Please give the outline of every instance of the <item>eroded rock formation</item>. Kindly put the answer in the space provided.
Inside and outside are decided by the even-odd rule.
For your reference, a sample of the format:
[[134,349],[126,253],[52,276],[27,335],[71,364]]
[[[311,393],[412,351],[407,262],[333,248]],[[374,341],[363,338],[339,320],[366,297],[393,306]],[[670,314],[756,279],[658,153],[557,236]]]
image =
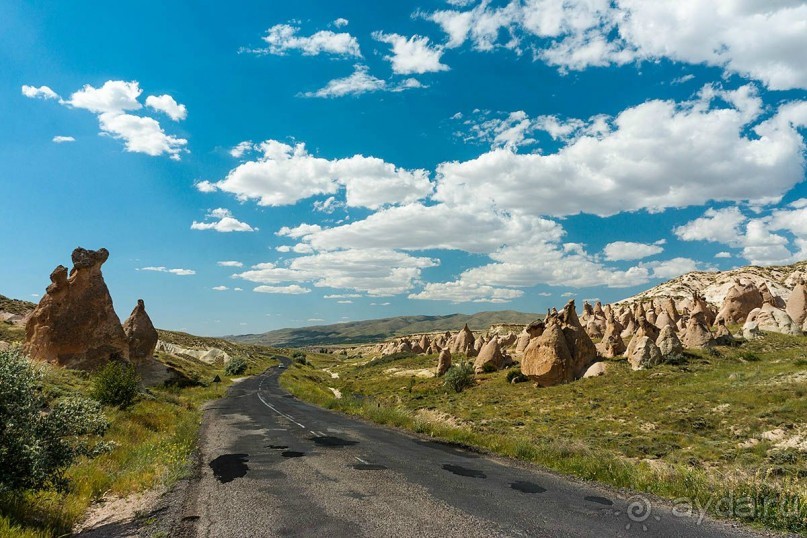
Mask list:
[[109,256],[108,250],[102,248],[97,251],[78,248],[72,252],[73,268],[68,276],[67,268],[60,265],[51,274],[51,283],[27,323],[24,350],[31,358],[72,368],[93,369],[104,364],[112,359],[125,360],[129,358],[129,343],[113,306],[112,300],[100,269]]
[[726,323],[730,324],[743,323],[747,318],[749,313],[756,308],[760,308],[763,304],[763,297],[758,287],[752,282],[743,284],[737,279],[734,284],[730,289],[727,294],[720,311],[717,316],[717,320],[722,320]]
[[546,328],[541,336],[532,340],[525,351],[521,364],[522,373],[541,386],[550,386],[575,380],[581,377],[596,358],[596,349],[590,338],[581,325],[575,310],[574,301],[570,301],[560,314],[552,312],[546,321]]
[[129,359],[135,364],[152,358],[156,348],[158,340],[158,334],[152,323],[152,322],[145,309],[144,301],[140,299],[129,317],[123,324],[123,329],[127,339],[129,348]]
[[439,377],[444,375],[448,370],[451,366],[451,354],[448,349],[443,349],[440,353],[438,359],[437,376]]

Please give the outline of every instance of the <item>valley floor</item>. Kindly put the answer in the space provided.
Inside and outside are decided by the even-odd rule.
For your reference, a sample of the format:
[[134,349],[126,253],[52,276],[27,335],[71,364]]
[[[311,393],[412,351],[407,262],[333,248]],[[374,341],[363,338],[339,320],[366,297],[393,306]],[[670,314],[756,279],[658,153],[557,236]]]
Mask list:
[[682,362],[633,372],[623,360],[612,361],[607,375],[551,388],[537,389],[530,383],[508,384],[505,371],[478,376],[476,385],[460,393],[447,390],[441,379],[422,375],[436,366],[436,356],[412,356],[391,360],[309,354],[309,365],[295,364],[282,378],[283,385],[295,395],[310,402],[465,445],[538,464],[552,470],[622,488],[680,500],[680,509],[705,512],[774,529],[802,533],[807,530],[807,338],[772,334],[738,348],[717,348],[715,352],[688,353]]
[[316,407],[293,398],[278,385],[278,376],[284,369],[274,368],[263,375],[240,383],[206,411],[196,469],[184,490],[184,499],[173,506],[172,513],[158,517],[174,521],[166,527],[169,536],[180,538],[209,537],[226,538],[292,536],[374,537],[389,536],[449,537],[526,536],[576,536],[711,537],[758,536],[754,532],[705,517],[676,515],[670,506],[650,497],[638,497],[542,471],[530,466],[460,448]]

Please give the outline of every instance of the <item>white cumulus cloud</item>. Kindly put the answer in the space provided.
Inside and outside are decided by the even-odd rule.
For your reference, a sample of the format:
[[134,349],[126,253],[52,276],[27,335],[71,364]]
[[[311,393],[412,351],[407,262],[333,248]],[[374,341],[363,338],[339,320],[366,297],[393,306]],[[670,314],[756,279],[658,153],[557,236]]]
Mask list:
[[274,263],[259,264],[234,276],[252,282],[273,286],[312,282],[314,286],[355,291],[373,296],[388,296],[407,292],[419,281],[423,269],[437,266],[440,261],[425,257],[416,257],[390,250],[378,249],[348,250],[313,254],[296,257],[281,265]]
[[620,65],[633,62],[662,59],[721,67],[727,72],[762,81],[767,87],[777,90],[807,88],[807,65],[803,60],[803,51],[807,49],[807,5],[801,0],[784,0],[773,2],[762,0],[725,1],[721,0],[563,0],[513,0],[502,7],[485,0],[470,9],[448,9],[419,15],[438,24],[446,34],[448,47],[458,47],[468,42],[477,50],[488,51],[498,48],[508,48],[520,54],[529,47],[535,59],[565,70],[580,70],[593,66]]
[[300,96],[310,98],[336,98],[351,95],[359,95],[381,91],[390,92],[400,92],[408,90],[426,88],[418,79],[408,78],[395,83],[389,83],[370,74],[367,65],[356,64],[352,74],[346,77],[334,79],[318,90],[301,93]]
[[[754,123],[761,104],[753,87],[747,86],[734,91],[724,91],[707,86],[697,99],[682,103],[664,100],[654,100],[626,109],[610,121],[612,128],[607,131],[579,136],[552,154],[519,153],[506,149],[495,149],[469,161],[443,163],[437,167],[437,188],[433,199],[455,206],[483,209],[495,204],[500,209],[523,214],[563,216],[582,212],[604,216],[640,209],[658,211],[668,208],[704,204],[710,201],[747,201],[759,204],[773,203],[804,178],[803,139],[796,128],[802,120],[800,110],[783,107],[770,119]],[[713,102],[719,97],[723,104]]]
[[263,206],[293,205],[299,201],[318,195],[332,195],[344,188],[347,207],[357,207],[378,208],[388,204],[412,202],[430,194],[433,188],[426,170],[408,170],[397,167],[378,158],[359,155],[347,158],[331,160],[311,155],[302,143],[294,146],[271,140],[261,143],[263,155],[260,159],[243,163],[231,171],[226,178],[216,183],[202,182],[196,186],[205,192],[216,189],[233,194],[240,200],[256,199]]
[[[348,33],[342,32],[335,32],[328,30],[321,30],[309,36],[303,36],[299,35],[300,28],[289,24],[278,24],[268,29],[266,35],[262,38],[267,47],[258,49],[241,49],[245,52],[260,54],[284,55],[291,51],[298,51],[304,55],[313,56],[321,54],[329,54],[338,56],[360,58],[361,54],[360,47],[357,39]],[[334,23],[337,28],[345,25]],[[339,19],[340,23],[345,19]]]
[[21,92],[25,97],[48,100],[49,99],[59,99],[59,95],[54,92],[50,87],[46,86],[35,87],[30,85],[22,85]]
[[165,273],[173,274],[179,276],[189,276],[197,274],[195,270],[179,268],[168,268],[164,266],[149,266],[136,269],[139,271],[145,271]]
[[173,121],[178,121],[186,119],[187,115],[187,109],[185,105],[177,103],[172,96],[166,94],[158,96],[151,95],[147,97],[145,102],[146,106],[158,111],[162,112],[169,116]]
[[75,142],[75,138],[71,136],[67,136],[57,135],[52,138],[52,142],[59,144],[64,143]]
[[378,41],[391,45],[393,55],[385,57],[391,64],[394,73],[402,75],[411,74],[422,74],[449,70],[449,67],[440,61],[444,51],[443,47],[431,44],[428,37],[415,35],[408,38],[394,33],[374,32],[373,37]]
[[[87,110],[97,115],[101,134],[122,141],[127,152],[143,153],[152,156],[167,155],[174,160],[180,160],[181,154],[187,151],[187,140],[166,133],[157,120],[147,116],[130,114],[143,108],[139,100],[142,90],[137,81],[108,80],[99,89],[88,84],[72,94],[68,100],[59,99],[59,103],[70,108]],[[175,120],[183,119],[187,113],[184,105],[178,105],[168,94],[158,97],[150,96],[146,101],[149,107],[165,112]],[[59,96],[46,86],[38,88],[23,85],[23,94],[29,97],[55,99]],[[63,136],[62,142],[67,141]]]
[[297,295],[310,293],[310,289],[294,284],[295,285],[281,286],[277,286],[263,285],[255,287],[252,291],[259,293],[274,294]]
[[237,220],[230,211],[224,208],[218,208],[211,211],[206,215],[208,219],[213,219],[212,221],[204,222],[192,221],[191,230],[211,230],[224,233],[235,232],[251,232],[258,231],[258,228],[255,228],[244,222]]
[[654,244],[646,244],[634,242],[616,241],[606,245],[603,250],[606,260],[611,261],[625,261],[642,259],[659,254],[664,250],[661,246]]

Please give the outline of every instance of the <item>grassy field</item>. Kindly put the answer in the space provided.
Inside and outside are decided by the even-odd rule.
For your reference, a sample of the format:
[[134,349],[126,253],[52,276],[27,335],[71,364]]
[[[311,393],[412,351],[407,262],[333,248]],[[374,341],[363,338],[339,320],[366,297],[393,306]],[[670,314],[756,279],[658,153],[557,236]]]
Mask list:
[[[436,366],[436,357],[412,356],[391,360],[376,360],[309,354],[310,365],[295,365],[284,374],[282,384],[295,395],[316,404],[502,455],[532,462],[558,472],[671,499],[686,498],[714,514],[724,516],[717,499],[750,499],[756,507],[750,511],[737,502],[732,518],[775,529],[807,533],[807,338],[773,335],[737,348],[718,348],[715,353],[699,352],[690,354],[682,361],[634,373],[623,360],[613,360],[607,375],[551,388],[537,389],[530,383],[508,384],[505,371],[477,376],[476,385],[460,393],[448,390],[440,379],[416,377],[419,370]],[[342,391],[338,400],[328,386]]]
[[[103,497],[124,496],[160,486],[170,486],[187,472],[190,456],[196,445],[203,403],[223,396],[232,381],[222,368],[168,356],[160,356],[164,361],[180,371],[197,386],[183,388],[173,387],[149,388],[133,406],[124,410],[108,407],[103,410],[112,424],[104,439],[114,443],[114,450],[96,458],[79,461],[68,470],[69,488],[65,491],[30,492],[14,497],[0,498],[0,537],[50,537],[66,535],[81,520],[92,502]],[[91,377],[89,373],[44,366],[45,375],[44,390],[49,400],[75,394],[89,394]],[[261,372],[275,363],[275,349],[227,345],[228,354],[245,357],[248,364],[247,375]],[[180,345],[191,345],[190,338],[197,345],[223,347],[225,343],[210,339],[199,339],[178,333],[161,332],[161,337]],[[211,382],[217,374],[223,380],[218,383]]]

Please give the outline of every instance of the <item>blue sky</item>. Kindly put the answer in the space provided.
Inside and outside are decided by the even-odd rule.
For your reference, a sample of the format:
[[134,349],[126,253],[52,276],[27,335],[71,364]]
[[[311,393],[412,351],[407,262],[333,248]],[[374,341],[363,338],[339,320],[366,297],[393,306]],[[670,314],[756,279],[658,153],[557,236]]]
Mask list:
[[216,335],[407,314],[438,314],[508,308],[539,312],[572,298],[614,301],[690,270],[790,263],[807,258],[807,189],[804,185],[807,114],[807,5],[804,1],[472,0],[405,2],[324,1],[203,3],[190,7],[160,2],[99,6],[85,2],[35,3],[5,1],[0,22],[0,225],[4,231],[0,294],[35,300],[48,284],[47,274],[78,246],[111,250],[104,273],[121,317],[142,297],[157,326]]

